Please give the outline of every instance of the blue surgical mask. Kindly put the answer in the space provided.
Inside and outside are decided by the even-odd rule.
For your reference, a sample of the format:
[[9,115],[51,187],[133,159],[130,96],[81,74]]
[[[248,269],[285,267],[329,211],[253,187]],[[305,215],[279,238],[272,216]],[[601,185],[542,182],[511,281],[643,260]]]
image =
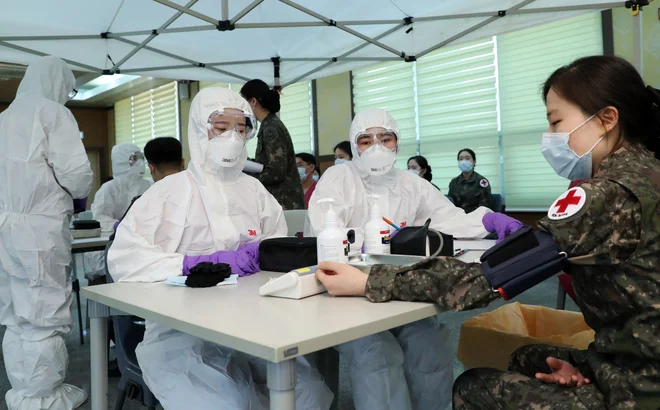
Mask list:
[[319,175],[314,174],[312,177],[313,181],[317,182],[320,178]]
[[302,167],[297,167],[301,181],[304,181],[306,178],[307,177],[306,168]]
[[570,135],[596,116],[593,115],[568,133],[544,133],[543,137],[541,150],[545,158],[558,175],[573,181],[578,180],[590,179],[592,175],[592,150],[603,140],[604,135],[593,145],[589,151],[581,156],[577,155],[568,145]]
[[408,170],[408,171],[418,176],[419,176],[420,172],[419,170],[411,169]]
[[339,165],[345,163],[346,161],[345,159],[337,158],[336,160],[335,158],[334,165]]
[[466,160],[462,160],[458,162],[458,166],[461,171],[462,172],[467,173],[473,170],[474,164],[470,161]]

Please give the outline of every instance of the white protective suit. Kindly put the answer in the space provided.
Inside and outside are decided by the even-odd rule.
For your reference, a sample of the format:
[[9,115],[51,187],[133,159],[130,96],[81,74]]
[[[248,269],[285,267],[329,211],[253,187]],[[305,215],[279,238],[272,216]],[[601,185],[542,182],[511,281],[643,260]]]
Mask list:
[[[95,195],[91,209],[94,219],[100,222],[102,230],[108,232],[113,230],[115,223],[121,220],[135,197],[143,194],[151,186],[150,182],[144,179],[145,167],[145,161],[141,159],[131,165],[128,158],[136,152],[140,152],[139,147],[132,143],[122,143],[113,147],[111,155],[113,179],[102,185]],[[86,271],[85,276],[89,281],[105,275],[105,262],[103,258],[104,252],[88,252],[83,255],[84,264]]]
[[68,365],[68,355],[63,336],[71,331],[73,323],[71,316],[71,236],[69,225],[73,210],[73,198],[86,198],[90,193],[93,175],[74,117],[64,105],[75,85],[73,73],[62,60],[48,55],[29,65],[13,102],[0,116],[0,323],[7,326],[3,341],[3,353],[7,375],[13,388],[4,395],[9,410],[32,410],[41,409],[68,410],[79,407],[86,399],[86,392],[63,383]]
[[[357,114],[350,127],[350,139],[353,156],[353,161],[331,167],[324,173],[317,185],[309,204],[305,236],[317,236],[323,227],[323,213],[318,201],[324,198],[336,199],[333,206],[343,227],[364,227],[369,219],[368,195],[375,194],[379,196],[379,203],[382,214],[400,226],[421,226],[431,217],[431,228],[462,238],[483,237],[488,234],[481,222],[482,216],[491,210],[482,207],[469,214],[454,206],[439,190],[426,180],[406,171],[393,168],[381,176],[370,175],[362,162],[357,143],[358,134],[372,127],[381,127],[399,132],[396,122],[385,110],[369,109]],[[434,319],[428,319],[336,346],[350,364],[350,376],[354,394],[354,402],[357,410],[385,409],[400,410],[444,410],[450,401],[453,381],[453,355],[449,339],[449,330]]]
[[[200,91],[192,102],[188,132],[191,161],[188,169],[159,181],[135,203],[119,226],[115,240],[109,251],[108,266],[114,280],[120,282],[163,282],[168,276],[181,275],[184,255],[206,255],[221,250],[235,250],[247,243],[288,234],[282,207],[258,180],[241,172],[248,156],[244,145],[239,160],[232,167],[220,167],[210,158],[207,120],[212,112],[234,107],[252,115],[250,105],[236,92],[220,88],[209,88]],[[144,340],[138,347],[137,356],[147,384],[166,410],[192,409],[199,410],[222,409],[229,410],[266,409],[269,399],[259,384],[265,380],[265,362],[228,348],[211,343],[153,322],[147,322]],[[329,409],[333,396],[317,370],[301,357],[297,364],[296,402],[299,409]]]

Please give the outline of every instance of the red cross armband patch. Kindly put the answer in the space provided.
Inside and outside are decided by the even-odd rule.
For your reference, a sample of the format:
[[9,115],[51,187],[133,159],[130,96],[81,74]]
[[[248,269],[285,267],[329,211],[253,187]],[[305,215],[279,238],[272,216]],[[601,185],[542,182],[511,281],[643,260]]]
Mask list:
[[587,193],[580,187],[576,187],[570,189],[559,197],[550,207],[547,215],[550,220],[563,220],[575,215],[584,208],[587,201]]
[[489,185],[489,183],[485,178],[480,180],[479,185],[483,188],[487,188]]

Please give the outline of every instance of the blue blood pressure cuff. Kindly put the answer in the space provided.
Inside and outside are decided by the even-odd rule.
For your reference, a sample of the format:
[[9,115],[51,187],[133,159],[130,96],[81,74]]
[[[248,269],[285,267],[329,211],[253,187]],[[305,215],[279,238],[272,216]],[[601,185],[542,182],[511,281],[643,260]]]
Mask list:
[[561,271],[567,265],[567,255],[561,251],[551,235],[542,231],[533,231],[531,227],[524,227],[506,238],[494,247],[490,249],[481,256],[481,262],[482,272],[493,289],[501,294],[504,299],[508,300],[512,298]]

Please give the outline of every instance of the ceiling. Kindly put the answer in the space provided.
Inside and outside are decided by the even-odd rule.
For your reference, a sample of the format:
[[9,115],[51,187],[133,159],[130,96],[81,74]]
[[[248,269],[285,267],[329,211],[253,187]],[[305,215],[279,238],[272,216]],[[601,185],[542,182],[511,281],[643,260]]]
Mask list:
[[272,59],[278,59],[282,85],[348,71],[382,61],[412,61],[446,45],[479,39],[591,11],[623,6],[625,1],[595,0],[332,0],[80,0],[55,1],[25,0],[3,9],[0,15],[0,60],[26,64],[45,53],[65,58],[73,68],[96,73],[108,72],[177,79],[237,82],[259,77],[273,84],[275,65]]

